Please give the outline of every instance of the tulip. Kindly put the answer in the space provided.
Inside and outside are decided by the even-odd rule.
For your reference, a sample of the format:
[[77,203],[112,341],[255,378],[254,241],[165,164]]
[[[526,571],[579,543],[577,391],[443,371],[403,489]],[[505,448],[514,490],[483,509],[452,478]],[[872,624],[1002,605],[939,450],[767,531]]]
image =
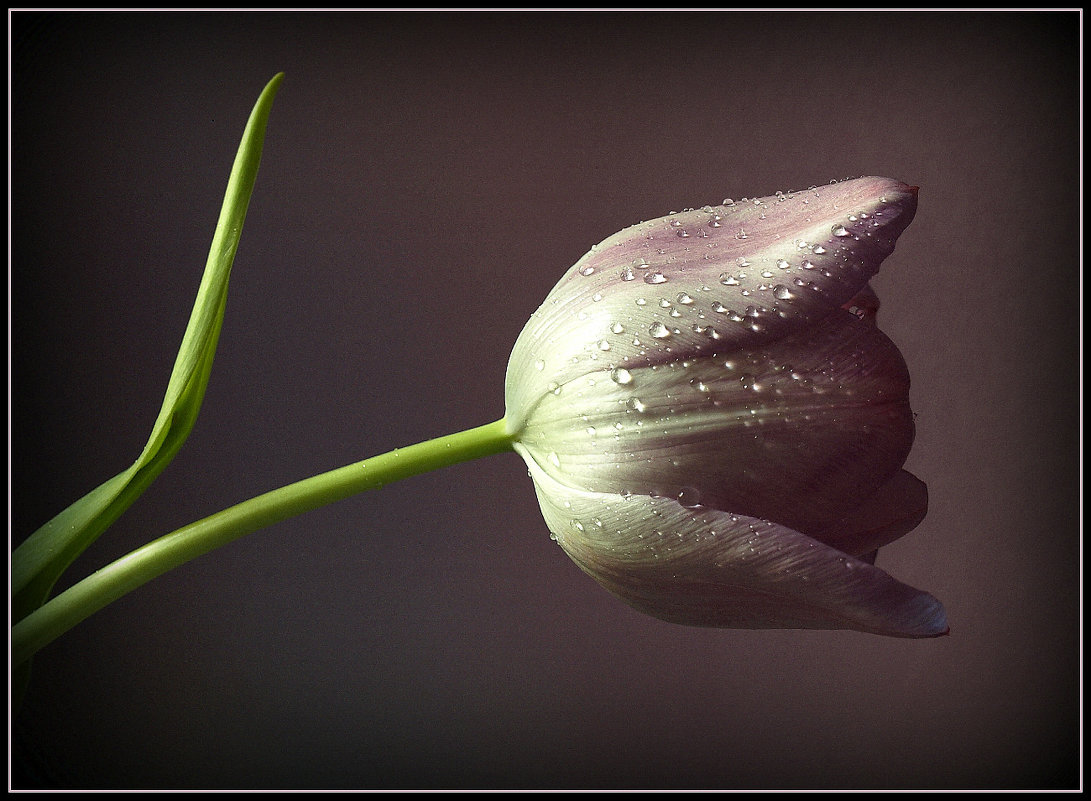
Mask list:
[[889,636],[926,637],[947,633],[945,610],[934,597],[901,583],[873,565],[875,551],[920,524],[927,507],[926,486],[902,469],[914,436],[907,369],[899,350],[874,324],[878,302],[868,283],[914,216],[918,189],[887,178],[867,177],[802,191],[690,210],[635,225],[597,244],[564,275],[518,337],[510,359],[506,383],[506,424],[515,448],[527,464],[550,535],[581,569],[634,608],[670,622],[715,627],[850,629]]
[[[504,417],[491,423],[401,448],[271,490],[153,540],[65,590],[19,620],[12,630],[12,665],[23,666],[34,653],[83,619],[158,575],[275,522],[420,473],[513,449],[525,459],[550,534],[578,566],[611,592],[642,612],[679,624],[722,627],[850,629],[895,637],[931,637],[948,632],[943,606],[932,596],[901,583],[874,565],[876,550],[916,528],[927,510],[926,486],[902,468],[914,434],[908,372],[898,349],[875,325],[878,301],[868,284],[916,212],[916,187],[873,176],[787,194],[689,210],[633,226],[597,244],[565,274],[521,332],[507,367]],[[47,530],[45,546],[68,534],[64,526]]]

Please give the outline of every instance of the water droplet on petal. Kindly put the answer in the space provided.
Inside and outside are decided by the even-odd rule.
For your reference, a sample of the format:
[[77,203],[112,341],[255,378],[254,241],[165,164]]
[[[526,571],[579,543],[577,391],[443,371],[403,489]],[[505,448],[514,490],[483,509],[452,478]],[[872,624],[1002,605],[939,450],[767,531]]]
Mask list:
[[610,329],[612,333],[616,334],[620,334],[624,332],[624,326],[620,322],[616,322],[611,325]]
[[734,276],[728,273],[722,273],[720,277],[720,282],[725,285],[730,286],[737,286],[739,283],[738,279]]
[[633,379],[632,374],[626,369],[622,367],[616,367],[611,372],[610,376],[612,381],[620,385],[627,385],[632,383]]
[[539,358],[534,361],[534,366],[536,370],[540,371],[544,370],[545,366],[545,362]]
[[620,275],[621,280],[626,281],[631,281],[635,279],[636,275],[634,271],[631,266],[626,266],[621,270]]
[[671,332],[663,323],[657,321],[651,325],[649,329],[649,334],[654,337],[660,339],[669,337]]
[[790,290],[787,286],[780,284],[782,285],[776,285],[773,289],[773,293],[776,298],[782,300],[788,300],[792,298],[792,294]]
[[692,487],[682,487],[679,491],[677,497],[678,502],[684,507],[689,508],[695,508],[701,506],[701,495],[700,491]]
[[658,284],[665,283],[668,279],[658,270],[645,274],[644,281],[649,284]]
[[832,227],[831,231],[834,236],[841,237],[845,237],[850,236],[850,232],[842,225],[839,224]]
[[694,303],[694,299],[687,293],[683,292],[678,294],[677,299],[677,303],[684,305],[690,305]]
[[626,405],[627,409],[640,413],[645,412],[645,405],[639,398],[633,397],[628,399]]
[[579,273],[584,276],[588,276],[594,273],[594,266],[587,265],[579,269]]

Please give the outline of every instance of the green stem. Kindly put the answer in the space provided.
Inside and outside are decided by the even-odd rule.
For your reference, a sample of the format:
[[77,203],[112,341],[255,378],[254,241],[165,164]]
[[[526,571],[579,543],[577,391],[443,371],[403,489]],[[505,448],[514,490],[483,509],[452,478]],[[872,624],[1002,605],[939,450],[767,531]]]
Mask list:
[[290,484],[243,502],[163,536],[121,558],[60,593],[15,625],[12,630],[12,666],[22,664],[41,648],[95,612],[157,576],[243,536],[283,520],[383,485],[433,470],[511,449],[512,437],[502,420],[392,451]]

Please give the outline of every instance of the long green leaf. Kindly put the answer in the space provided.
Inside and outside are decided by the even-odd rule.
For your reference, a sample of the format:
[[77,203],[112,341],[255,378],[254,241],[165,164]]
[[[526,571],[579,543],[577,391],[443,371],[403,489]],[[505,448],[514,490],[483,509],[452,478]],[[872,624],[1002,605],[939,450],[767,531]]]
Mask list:
[[257,174],[270,110],[284,74],[278,74],[266,85],[251,113],[229,178],[226,193],[197,298],[169,380],[163,404],[144,450],[130,467],[92,490],[36,531],[12,553],[12,622],[18,621],[43,604],[58,579],[67,567],[146,490],[177,452],[192,429],[205,393],[224,314],[230,273]]

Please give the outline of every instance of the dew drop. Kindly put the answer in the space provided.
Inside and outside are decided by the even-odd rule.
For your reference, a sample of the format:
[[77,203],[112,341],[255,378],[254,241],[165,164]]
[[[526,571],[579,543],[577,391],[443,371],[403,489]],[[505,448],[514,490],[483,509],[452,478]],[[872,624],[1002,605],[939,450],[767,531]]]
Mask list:
[[684,507],[689,508],[695,508],[701,506],[701,495],[700,491],[692,487],[682,487],[679,491],[677,497],[678,502]]
[[784,259],[780,259],[776,262],[776,266],[780,269],[784,270],[790,268],[790,263]]
[[734,276],[726,272],[721,274],[720,278],[720,282],[725,285],[730,286],[737,286],[739,283],[738,279]]
[[594,273],[594,266],[587,265],[579,269],[579,273],[584,276],[588,276]]
[[610,377],[613,382],[620,385],[627,385],[632,383],[633,379],[632,374],[626,369],[622,367],[616,367],[611,372]]
[[828,251],[821,245],[815,245],[812,252],[818,255],[823,255]]
[[612,333],[616,334],[620,334],[624,332],[624,326],[620,322],[616,322],[611,325],[610,329]]
[[773,289],[773,293],[776,298],[782,300],[788,300],[792,298],[792,294],[790,290],[786,285],[778,284]]
[[649,284],[658,284],[665,283],[668,279],[663,274],[663,273],[657,270],[657,271],[647,273],[644,277],[644,281]]
[[694,303],[694,299],[687,293],[683,292],[677,295],[677,303],[684,305],[690,305]]
[[850,236],[850,232],[842,225],[839,224],[834,226],[831,230],[832,234],[837,237],[845,237]]
[[534,361],[534,366],[536,370],[540,371],[544,370],[545,366],[545,362],[539,358]]
[[626,406],[630,411],[641,413],[645,411],[645,405],[639,398],[633,397],[628,399]]
[[626,281],[631,281],[635,279],[636,275],[634,271],[631,266],[626,266],[621,270],[620,275],[621,280]]
[[671,332],[663,323],[657,321],[651,325],[649,329],[649,334],[654,337],[660,339],[669,337]]
[[610,344],[606,339],[600,340],[597,344],[598,349],[601,351],[608,351],[612,348]]

